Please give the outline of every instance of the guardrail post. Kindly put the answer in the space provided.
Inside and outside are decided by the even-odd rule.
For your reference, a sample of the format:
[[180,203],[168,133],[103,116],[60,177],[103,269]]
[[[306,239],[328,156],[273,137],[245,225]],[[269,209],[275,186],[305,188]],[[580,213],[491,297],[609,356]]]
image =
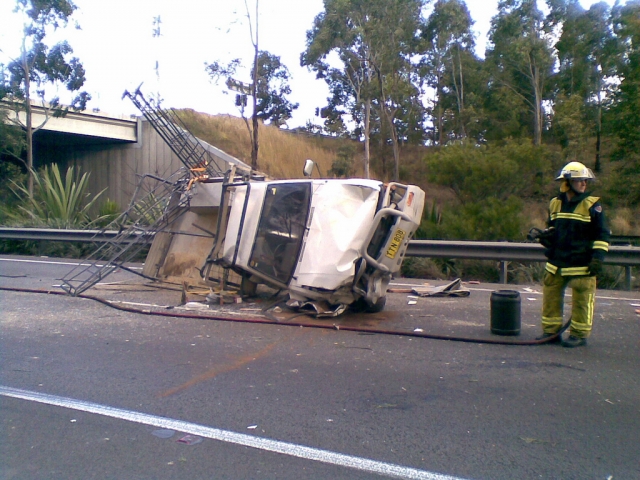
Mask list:
[[505,284],[509,283],[508,282],[508,263],[510,262],[506,261],[503,260],[499,262],[499,269],[500,283]]
[[625,266],[625,287],[627,291],[631,291],[632,289],[632,283],[631,266]]

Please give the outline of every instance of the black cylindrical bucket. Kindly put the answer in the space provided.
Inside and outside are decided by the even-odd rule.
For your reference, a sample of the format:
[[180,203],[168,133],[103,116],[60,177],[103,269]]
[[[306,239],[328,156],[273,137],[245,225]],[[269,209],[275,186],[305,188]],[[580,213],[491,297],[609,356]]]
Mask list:
[[519,292],[511,290],[499,290],[491,293],[491,333],[499,335],[519,335],[521,327],[521,302]]

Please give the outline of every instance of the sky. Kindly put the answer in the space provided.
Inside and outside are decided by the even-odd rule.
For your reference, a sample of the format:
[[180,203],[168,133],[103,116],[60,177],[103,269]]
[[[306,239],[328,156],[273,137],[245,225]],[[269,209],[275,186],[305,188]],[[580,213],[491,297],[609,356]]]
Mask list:
[[[244,0],[73,0],[78,8],[73,17],[82,29],[75,29],[72,25],[55,33],[50,39],[66,39],[84,66],[87,80],[83,89],[93,96],[88,108],[112,114],[135,115],[140,114],[130,100],[121,98],[125,90],[133,91],[140,85],[145,96],[159,92],[165,108],[189,108],[209,114],[228,114],[240,116],[234,104],[235,92],[229,92],[221,80],[217,85],[211,82],[205,71],[205,63],[219,62],[225,63],[235,58],[242,59],[244,67],[237,72],[236,79],[249,83],[253,49]],[[279,56],[292,75],[290,101],[301,104],[288,123],[289,128],[303,126],[309,121],[318,124],[322,122],[315,115],[315,109],[326,105],[328,90],[323,80],[317,80],[314,73],[300,66],[300,55],[306,45],[306,32],[312,27],[314,18],[323,10],[323,0],[259,0],[259,48]],[[20,44],[23,19],[13,11],[15,0],[0,0],[0,63],[6,63],[17,54]],[[478,53],[483,55],[491,18],[496,12],[498,0],[467,0],[467,5],[474,20]],[[153,37],[155,17],[160,17],[160,36]],[[247,0],[251,15],[255,20],[255,0]],[[587,8],[596,1],[580,0],[583,7]],[[64,101],[64,90],[58,93]]]

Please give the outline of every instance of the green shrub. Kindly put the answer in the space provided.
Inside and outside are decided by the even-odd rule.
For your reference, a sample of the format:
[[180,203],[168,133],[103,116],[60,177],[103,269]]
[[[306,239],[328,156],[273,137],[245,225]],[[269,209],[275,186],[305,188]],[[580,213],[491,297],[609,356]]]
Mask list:
[[355,148],[351,145],[347,144],[339,147],[336,154],[336,158],[333,162],[329,174],[339,178],[347,178],[352,177],[354,172],[353,157],[355,153]]
[[402,276],[409,278],[446,279],[447,277],[442,271],[441,265],[438,264],[437,259],[418,257],[406,257],[402,263],[401,272]]
[[99,219],[96,223],[96,226],[100,228],[104,228],[119,217],[121,213],[119,205],[114,201],[108,199],[100,206],[99,213]]
[[414,237],[417,239],[428,239],[439,238],[434,236],[433,236],[438,227],[442,222],[442,215],[440,207],[439,207],[434,200],[430,205],[425,205],[420,225],[417,230]]
[[524,203],[519,199],[513,196],[504,201],[494,198],[488,198],[482,199],[475,203],[454,207],[448,207],[443,216],[442,224],[434,227],[434,232],[439,236],[435,238],[475,241],[512,241],[521,240],[524,225],[521,213]]
[[475,203],[490,196],[504,200],[514,195],[523,198],[545,195],[547,186],[552,179],[553,170],[552,165],[553,156],[546,146],[535,146],[529,141],[515,141],[511,140],[500,146],[479,146],[469,142],[458,143],[444,147],[434,154],[426,158],[429,180],[440,185],[448,186],[454,191],[462,203]]
[[20,199],[16,196],[12,190],[12,182],[19,183],[24,183],[26,180],[26,175],[18,165],[5,161],[0,161],[0,224],[5,225],[13,224],[13,217],[12,213],[17,210]]
[[17,207],[28,225],[56,228],[88,228],[93,225],[89,215],[90,209],[104,191],[99,193],[89,200],[87,191],[89,174],[85,173],[81,176],[75,174],[74,167],[68,167],[64,180],[61,175],[57,163],[50,166],[46,166],[40,171],[34,173],[34,195],[30,197],[27,188],[21,183],[13,182],[14,192],[24,202]]

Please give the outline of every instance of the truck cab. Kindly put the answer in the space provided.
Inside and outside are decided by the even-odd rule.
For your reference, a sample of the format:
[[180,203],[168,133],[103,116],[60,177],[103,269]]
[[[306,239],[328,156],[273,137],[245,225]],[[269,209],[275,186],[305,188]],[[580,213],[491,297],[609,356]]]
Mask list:
[[426,194],[417,186],[363,179],[301,179],[293,180],[228,182],[222,186],[220,216],[216,243],[206,262],[231,269],[251,281],[287,291],[291,300],[299,304],[319,302],[326,306],[350,306],[368,311],[381,311],[384,307],[387,287],[393,275],[399,271],[409,241],[420,224]]

